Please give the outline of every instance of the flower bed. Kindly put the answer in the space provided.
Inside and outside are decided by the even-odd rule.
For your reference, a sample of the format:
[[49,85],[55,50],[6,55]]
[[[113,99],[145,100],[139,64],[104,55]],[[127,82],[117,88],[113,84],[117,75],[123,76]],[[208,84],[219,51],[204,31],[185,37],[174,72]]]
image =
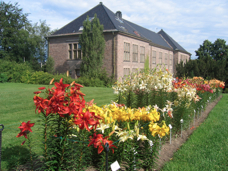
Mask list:
[[[43,128],[43,169],[54,170],[81,170],[89,166],[93,165],[101,170],[105,170],[105,157],[104,148],[107,143],[112,152],[109,155],[109,162],[112,163],[117,160],[120,164],[125,165],[127,170],[133,170],[139,168],[149,169],[153,167],[157,157],[161,140],[169,140],[170,128],[173,127],[172,132],[179,133],[182,127],[187,128],[199,112],[204,109],[208,102],[216,98],[220,93],[220,87],[224,86],[224,83],[217,80],[206,81],[201,78],[185,79],[186,80],[173,79],[171,74],[167,71],[154,71],[146,74],[145,73],[133,74],[122,82],[118,82],[113,87],[114,91],[117,95],[117,101],[101,107],[95,105],[92,101],[87,103],[84,99],[85,94],[81,92],[82,86],[74,82],[70,84],[64,84],[62,78],[52,89],[41,87],[39,91],[35,92],[34,101],[36,107],[36,111],[42,116]],[[34,124],[27,122],[20,126],[21,131],[17,136],[24,136],[29,139],[29,132]],[[183,126],[180,122],[181,118],[184,121]],[[33,160],[31,155],[31,162]]]

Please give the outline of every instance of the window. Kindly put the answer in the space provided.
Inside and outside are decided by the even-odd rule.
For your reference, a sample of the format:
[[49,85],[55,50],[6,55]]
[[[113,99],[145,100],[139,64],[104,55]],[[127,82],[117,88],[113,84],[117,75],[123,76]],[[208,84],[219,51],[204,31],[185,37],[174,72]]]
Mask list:
[[144,72],[144,68],[140,68],[140,72]]
[[130,68],[124,68],[124,78],[126,78],[129,74],[130,76]]
[[145,62],[145,47],[141,46],[140,49],[140,62]]
[[170,63],[169,63],[172,67],[173,61],[173,56],[174,55],[170,54]]
[[74,59],[82,59],[82,55],[81,46],[80,44],[74,44]]
[[152,64],[156,64],[156,51],[152,51]]
[[132,68],[132,72],[135,73],[139,72],[138,71],[138,69],[136,68]]
[[69,44],[68,53],[69,51],[69,59],[82,59],[82,56],[81,45],[77,43],[72,43],[74,44]]
[[184,56],[182,55],[181,54],[180,61],[180,62],[184,60]]
[[173,73],[172,72],[173,68],[171,67],[173,66],[169,66],[169,72]]
[[133,45],[133,60],[131,61],[135,62],[138,62],[138,45]]
[[167,64],[168,66],[168,55],[169,54],[165,53],[165,66],[168,70]]
[[159,52],[159,64],[162,64],[162,52]]
[[188,59],[188,56],[185,56],[185,60],[187,63]]
[[72,59],[72,44],[69,44],[68,49],[69,59]]
[[130,43],[128,43],[124,42],[124,61],[130,61]]

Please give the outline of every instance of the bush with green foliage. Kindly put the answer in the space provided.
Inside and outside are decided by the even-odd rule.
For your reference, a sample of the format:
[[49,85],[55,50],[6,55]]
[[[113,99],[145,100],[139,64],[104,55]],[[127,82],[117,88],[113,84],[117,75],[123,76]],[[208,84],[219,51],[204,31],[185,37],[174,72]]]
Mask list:
[[2,60],[0,58],[0,72],[5,74],[8,78],[8,81],[11,82],[21,82],[21,79],[23,75],[27,75],[29,73],[33,72],[33,71],[25,61],[25,63],[21,63],[19,64],[14,61]]
[[6,74],[2,73],[0,73],[0,83],[3,83],[8,81],[8,78]]
[[114,81],[113,78],[108,76],[105,70],[102,71],[97,78],[81,77],[77,79],[72,79],[74,78],[69,77],[68,78],[66,74],[56,74],[54,75],[50,73],[42,71],[35,71],[31,69],[30,64],[26,63],[16,63],[15,61],[1,60],[0,61],[0,71],[1,75],[0,78],[0,82],[7,82],[5,81],[32,84],[41,84],[48,85],[51,79],[54,78],[55,81],[59,81],[62,77],[64,81],[64,83],[69,84],[74,81],[84,86],[93,87],[111,87]]

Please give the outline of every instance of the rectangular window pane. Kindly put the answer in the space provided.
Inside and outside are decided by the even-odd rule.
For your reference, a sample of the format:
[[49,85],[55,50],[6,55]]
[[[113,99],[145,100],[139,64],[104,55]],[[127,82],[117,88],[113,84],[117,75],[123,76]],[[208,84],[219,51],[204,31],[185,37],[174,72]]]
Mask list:
[[78,59],[81,59],[82,58],[81,51],[82,50],[78,50]]
[[153,51],[152,54],[152,64],[156,64],[156,51]]
[[69,44],[69,50],[72,50],[72,44]]
[[124,42],[124,61],[130,61],[130,43],[128,43]]
[[137,68],[133,68],[132,71],[133,73],[137,73],[138,69]]
[[74,44],[74,50],[78,49],[77,48],[77,44]]
[[140,49],[140,62],[145,62],[145,47],[141,46]]
[[124,76],[128,76],[130,73],[130,68],[124,68]]
[[159,52],[159,63],[162,64],[162,52]]
[[133,45],[133,60],[131,61],[137,62],[138,60],[138,45]]
[[77,59],[77,50],[74,50],[74,59]]
[[171,61],[173,61],[173,57],[174,56],[170,55],[170,64],[171,66],[173,62]]
[[69,51],[69,59],[72,59],[72,51]]

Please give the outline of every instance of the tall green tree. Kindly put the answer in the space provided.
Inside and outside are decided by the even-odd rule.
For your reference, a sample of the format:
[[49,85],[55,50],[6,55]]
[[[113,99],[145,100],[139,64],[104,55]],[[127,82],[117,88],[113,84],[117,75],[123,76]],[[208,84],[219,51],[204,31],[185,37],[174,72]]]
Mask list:
[[0,26],[1,24],[0,31],[0,58],[2,59],[14,61],[19,62],[26,62],[30,64],[34,70],[41,70],[42,63],[43,65],[47,59],[47,40],[44,38],[52,33],[49,26],[46,23],[46,21],[40,21],[39,23],[31,24],[27,18],[28,14],[24,14],[22,9],[19,7],[18,3],[12,4],[10,3],[0,2]]
[[26,39],[30,36],[26,29],[29,25],[28,19],[27,18],[28,14],[24,14],[22,13],[22,9],[18,7],[20,6],[16,2],[15,5],[1,1],[0,4],[0,20],[1,24],[0,31],[0,48],[1,46],[0,54],[0,58],[8,59],[18,61],[16,62],[22,61],[31,57],[30,51],[32,50],[32,46],[31,48],[29,41]]
[[44,71],[45,71],[52,74],[54,73],[54,60],[50,55],[47,59],[46,64],[44,67]]
[[98,19],[96,14],[95,14],[93,19],[92,19],[88,17],[87,18],[83,23],[83,30],[81,36],[80,34],[79,44],[81,45],[82,53],[83,54],[81,68],[80,68],[82,77],[83,76],[95,77],[99,77],[102,68],[104,56],[105,40],[103,34],[103,25],[100,24],[99,19]]
[[203,43],[203,45],[200,45],[199,49],[194,52],[196,52],[196,56],[198,56],[198,59],[205,59],[212,58],[212,45],[213,45],[209,40],[205,40]]

